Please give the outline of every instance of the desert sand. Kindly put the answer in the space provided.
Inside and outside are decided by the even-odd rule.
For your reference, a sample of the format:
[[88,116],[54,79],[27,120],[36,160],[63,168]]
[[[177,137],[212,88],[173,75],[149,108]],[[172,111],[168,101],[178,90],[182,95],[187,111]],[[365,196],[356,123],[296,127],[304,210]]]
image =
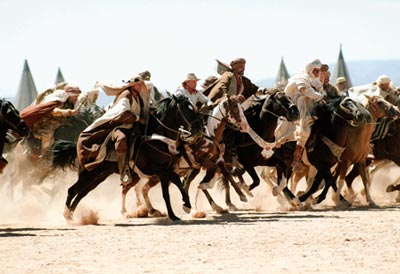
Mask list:
[[[60,173],[23,194],[21,186],[17,186],[12,198],[7,188],[8,180],[7,173],[1,176],[0,198],[2,202],[0,209],[0,273],[41,273],[261,273],[398,273],[400,265],[399,257],[400,235],[400,204],[395,202],[396,194],[385,193],[384,189],[400,173],[398,168],[392,167],[380,172],[375,176],[372,188],[372,196],[377,204],[377,208],[366,207],[364,199],[361,195],[357,206],[344,209],[335,209],[331,198],[307,211],[291,211],[286,201],[280,197],[272,197],[270,185],[263,184],[253,191],[255,197],[249,199],[249,203],[242,203],[232,191],[232,197],[239,211],[222,214],[214,213],[203,198],[197,203],[198,209],[207,213],[205,218],[195,219],[181,209],[181,200],[176,187],[170,187],[175,212],[183,220],[173,223],[165,217],[128,219],[120,215],[120,189],[117,176],[112,176],[82,200],[75,213],[74,223],[69,223],[62,217],[67,188],[77,179],[74,172]],[[150,193],[155,207],[165,212],[160,188],[156,187]],[[128,195],[128,211],[133,212],[136,208],[136,199],[133,190]],[[222,193],[218,189],[211,191],[220,205],[224,206]],[[43,187],[49,188],[58,186],[51,197],[42,191]],[[358,179],[355,183],[355,189],[360,192],[362,185]],[[193,201],[196,184],[192,184],[190,195]]]

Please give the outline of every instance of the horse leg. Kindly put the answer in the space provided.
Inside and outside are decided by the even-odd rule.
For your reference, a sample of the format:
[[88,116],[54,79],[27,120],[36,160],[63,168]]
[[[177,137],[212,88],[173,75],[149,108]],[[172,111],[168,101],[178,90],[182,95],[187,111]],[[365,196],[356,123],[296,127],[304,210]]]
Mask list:
[[308,191],[299,197],[300,202],[303,202],[307,200],[311,195],[317,191],[321,182],[323,178],[323,175],[321,170],[318,170],[317,174],[316,175],[312,185],[311,186]]
[[187,178],[185,179],[184,184],[184,190],[188,193],[189,193],[190,185],[191,183],[200,172],[200,169],[192,169]]
[[239,181],[238,185],[242,191],[243,190],[248,196],[253,197],[254,197],[253,193],[252,193],[247,185],[246,184],[243,175],[245,172],[245,170],[241,168],[235,168],[232,174],[233,176],[237,177]]
[[354,180],[359,174],[358,170],[353,164],[353,167],[351,171],[349,172],[345,178],[346,188],[347,186],[346,196],[349,201],[354,202],[356,196],[354,190],[352,186],[352,184]]
[[[68,194],[66,202],[66,208],[64,212],[64,217],[67,219],[72,220],[72,215],[81,199],[86,196],[89,192],[95,188],[101,183],[110,175],[114,172],[111,168],[102,165],[102,166],[95,169],[91,171],[87,171],[85,170],[79,173],[78,181],[74,185],[68,189]],[[97,173],[100,171],[99,175]]]
[[[216,203],[211,196],[208,191],[209,190],[203,189],[202,191],[206,197],[210,205],[214,211],[220,214],[227,213],[227,211],[225,210],[217,204]],[[199,188],[196,193],[196,198],[195,203],[197,204],[198,195],[200,190]]]
[[226,178],[223,175],[222,180],[222,182],[224,187],[225,193],[225,202],[228,207],[229,211],[236,211],[239,209],[231,202],[230,193],[230,187],[228,182]]
[[142,190],[142,194],[146,204],[147,208],[149,211],[150,216],[159,217],[165,216],[161,213],[161,212],[153,207],[149,197],[149,191],[159,183],[159,181],[157,177],[154,176],[149,179],[149,181],[143,186]]
[[[246,202],[248,201],[246,196],[243,193],[238,185],[235,181],[231,173],[226,170],[224,162],[221,161],[216,165],[220,168],[221,172],[224,176],[224,178],[228,179],[230,183],[240,198],[240,199],[242,202]],[[253,167],[254,174],[258,177]],[[229,198],[229,202],[230,200],[230,194],[228,194]],[[249,174],[251,173],[248,170]]]
[[170,219],[173,221],[179,221],[180,219],[173,212],[170,200],[169,189],[169,179],[163,176],[160,176],[161,186],[162,190],[162,194],[165,202],[168,214],[169,219]]
[[[122,184],[121,203],[121,214],[125,217],[127,212],[126,207],[126,196],[129,191],[132,187],[136,186],[140,179],[136,173],[135,173],[133,174],[132,175],[132,182],[128,184]],[[137,194],[136,196],[138,197]],[[135,189],[136,191],[136,188]]]
[[[340,206],[340,199],[341,191],[344,185],[345,181],[346,174],[348,169],[350,165],[350,162],[348,161],[343,161],[345,162],[338,163],[338,164],[335,171],[335,176],[333,176],[337,178],[339,175],[339,179],[337,185],[337,189],[335,192],[333,199],[337,207]],[[333,181],[336,179],[332,178],[332,182]]]
[[372,199],[371,195],[370,194],[370,179],[368,171],[367,173],[366,164],[364,160],[363,162],[357,163],[355,164],[359,172],[363,182],[365,190],[366,198],[368,205],[375,207],[376,205],[376,204]]

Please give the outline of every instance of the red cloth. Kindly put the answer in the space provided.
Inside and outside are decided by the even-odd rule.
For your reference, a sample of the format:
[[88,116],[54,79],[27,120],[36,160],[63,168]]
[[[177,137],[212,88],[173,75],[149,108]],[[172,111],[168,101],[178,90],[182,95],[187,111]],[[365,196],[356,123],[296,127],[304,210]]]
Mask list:
[[240,93],[242,85],[242,83],[240,75],[235,74],[236,82],[236,95],[238,95]]
[[195,89],[190,87],[185,83],[183,83],[183,87],[187,90],[188,90],[190,94],[196,94],[198,91]]
[[58,101],[51,101],[45,103],[29,106],[24,109],[20,112],[20,116],[25,122],[29,128],[32,128],[36,121],[50,114],[53,110],[53,109],[62,105],[62,102]]

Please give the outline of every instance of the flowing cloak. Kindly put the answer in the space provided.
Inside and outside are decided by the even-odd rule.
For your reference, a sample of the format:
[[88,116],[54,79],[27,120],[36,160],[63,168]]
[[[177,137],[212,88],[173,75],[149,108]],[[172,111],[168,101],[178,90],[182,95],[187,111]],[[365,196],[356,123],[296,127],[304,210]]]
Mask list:
[[29,128],[32,128],[35,123],[41,119],[50,115],[55,108],[59,108],[63,103],[64,102],[56,101],[50,101],[48,102],[29,106],[21,111],[20,116],[26,123]]
[[123,90],[117,97],[113,104],[102,116],[97,119],[79,135],[77,146],[77,150],[78,160],[81,167],[87,170],[91,170],[97,167],[105,159],[107,150],[106,146],[111,137],[111,133],[115,130],[122,128],[128,129],[132,127],[133,123],[140,117],[141,109],[143,103],[139,95],[136,100],[128,90]]
[[68,99],[70,95],[69,93],[63,90],[55,90],[53,93],[49,94],[38,104],[33,105],[29,106],[21,111],[20,116],[26,123],[29,128],[32,128],[35,123],[41,119],[49,116],[55,108],[60,108]]

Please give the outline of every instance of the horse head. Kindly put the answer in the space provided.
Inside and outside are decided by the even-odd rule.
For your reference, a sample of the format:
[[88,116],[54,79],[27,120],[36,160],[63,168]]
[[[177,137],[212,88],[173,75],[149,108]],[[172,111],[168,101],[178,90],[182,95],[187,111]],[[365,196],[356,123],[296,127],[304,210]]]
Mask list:
[[375,119],[386,117],[387,118],[391,118],[396,119],[400,117],[400,113],[397,107],[385,100],[383,97],[379,96],[372,96],[364,95],[367,99],[368,101],[366,107],[371,113],[371,115],[373,115]]
[[185,141],[189,143],[194,143],[198,141],[203,135],[203,128],[202,117],[195,111],[195,107],[186,96],[177,96],[173,95],[172,98],[169,109],[169,111],[175,112],[175,114],[171,116],[170,122],[172,122],[171,127],[177,129],[179,133],[180,138]]
[[213,116],[217,116],[219,112],[226,121],[229,124],[233,127],[238,129],[242,132],[248,132],[249,128],[249,125],[245,116],[242,108],[238,99],[232,99],[228,96],[220,102],[216,108],[214,108],[213,115]]
[[13,133],[13,135],[19,135],[18,137],[20,138],[25,136],[28,134],[29,130],[26,124],[20,117],[19,112],[14,106],[11,102],[8,101],[3,99],[4,100],[0,100],[0,120],[1,128],[5,129],[6,131],[10,129]]
[[284,92],[276,90],[275,91],[267,93],[267,96],[260,113],[260,119],[263,119],[266,114],[269,113],[276,117],[284,117],[288,121],[296,121],[299,117],[299,111],[297,107]]
[[343,98],[340,102],[334,113],[338,115],[340,115],[340,117],[354,125],[357,123],[358,124],[364,122],[369,122],[371,121],[371,117],[369,113],[362,104],[359,103],[353,100],[348,97],[343,97]]

